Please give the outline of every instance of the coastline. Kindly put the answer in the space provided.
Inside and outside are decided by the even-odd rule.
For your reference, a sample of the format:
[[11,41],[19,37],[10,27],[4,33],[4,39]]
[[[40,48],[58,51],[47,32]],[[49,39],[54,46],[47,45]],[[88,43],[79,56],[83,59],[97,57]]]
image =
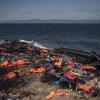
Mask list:
[[[56,84],[54,85],[50,83],[45,83],[40,81],[40,80],[42,73],[31,73],[30,75],[29,70],[32,68],[34,68],[32,62],[36,62],[38,65],[40,62],[40,66],[46,66],[44,62],[48,57],[41,57],[45,54],[41,55],[40,55],[39,51],[40,53],[41,49],[47,50],[46,49],[50,52],[50,55],[58,56],[59,57],[63,57],[64,62],[65,61],[69,61],[73,59],[74,59],[79,63],[81,64],[84,63],[83,60],[83,56],[81,55],[74,54],[74,56],[72,53],[62,49],[63,48],[57,49],[48,50],[48,49],[43,47],[43,46],[38,45],[38,47],[37,47],[31,44],[34,42],[32,40],[31,42],[23,40],[19,41],[7,41],[7,39],[5,43],[5,40],[1,45],[1,47],[6,48],[4,52],[3,49],[1,55],[7,56],[6,57],[6,59],[11,56],[14,57],[15,61],[18,59],[25,59],[29,61],[29,64],[22,67],[22,73],[23,71],[25,75],[24,80],[17,79],[15,83],[15,80],[11,81],[8,82],[6,79],[6,84],[4,81],[0,81],[1,83],[4,82],[1,86],[2,86],[3,90],[4,90],[3,86],[5,87],[6,91],[6,98],[15,98],[19,100],[29,99],[30,100],[32,99],[37,100],[44,100],[49,93],[53,90],[60,92],[64,91],[67,92],[71,93],[71,96],[68,97],[64,96],[59,97],[54,97],[54,100],[57,100],[55,99],[59,98],[59,100],[64,100],[68,99],[73,100],[76,98],[79,99],[80,97],[78,96],[76,91],[71,92],[69,89],[64,89],[60,88],[58,83],[54,83]],[[94,79],[89,81],[89,82],[87,83],[92,85],[93,82],[91,81],[96,81],[94,80],[98,78],[96,76]],[[29,52],[25,48],[23,49],[18,49],[21,47],[28,47]],[[96,87],[100,88],[100,87],[97,87],[100,85],[100,81],[99,80],[97,81],[98,85]],[[96,100],[98,100],[98,97],[95,97]],[[44,48],[39,48],[39,46],[42,47]],[[91,100],[95,98],[93,98],[91,97]],[[1,67],[0,67],[1,70],[3,68]],[[10,68],[9,66],[7,69]],[[2,62],[0,65],[1,66]],[[20,69],[21,65],[19,68]],[[66,68],[65,66],[65,68],[64,71]],[[2,89],[1,92],[2,94]],[[77,57],[75,56],[77,55]],[[33,60],[32,58],[33,56]],[[77,58],[78,56],[79,58]],[[14,68],[13,70],[15,70]],[[17,88],[16,86],[17,84]],[[16,46],[13,46],[14,45]],[[19,51],[20,50],[22,51]],[[26,51],[23,51],[24,50]],[[64,52],[65,51],[67,52]],[[79,60],[80,59],[80,62]],[[12,61],[13,63],[13,60]],[[12,68],[11,69],[12,71]],[[10,85],[11,84],[13,85]]]

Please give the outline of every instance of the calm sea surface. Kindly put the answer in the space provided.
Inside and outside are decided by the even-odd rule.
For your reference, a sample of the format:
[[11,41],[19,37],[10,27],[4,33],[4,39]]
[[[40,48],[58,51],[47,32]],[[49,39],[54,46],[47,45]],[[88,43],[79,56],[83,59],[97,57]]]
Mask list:
[[59,47],[65,47],[79,50],[88,51],[93,51],[93,50],[100,54],[100,24],[0,24],[0,39],[19,39],[32,40],[36,41],[45,46],[50,48]]

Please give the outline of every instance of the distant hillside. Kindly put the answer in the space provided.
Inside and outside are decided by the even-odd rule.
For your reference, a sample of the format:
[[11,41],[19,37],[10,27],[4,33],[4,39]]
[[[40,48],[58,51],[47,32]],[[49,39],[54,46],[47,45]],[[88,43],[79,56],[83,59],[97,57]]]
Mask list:
[[43,20],[34,19],[30,20],[10,20],[0,22],[2,23],[100,23],[100,20],[55,20],[57,19],[49,20]]

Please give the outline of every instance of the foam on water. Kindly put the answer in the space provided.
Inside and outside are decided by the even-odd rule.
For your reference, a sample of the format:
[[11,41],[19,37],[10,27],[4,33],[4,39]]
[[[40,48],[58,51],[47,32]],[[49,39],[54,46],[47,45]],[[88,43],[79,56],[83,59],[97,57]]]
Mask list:
[[43,49],[47,49],[47,47],[43,46],[37,42],[33,41],[34,40],[30,41],[24,40],[20,40],[20,42],[29,43],[27,44],[32,44],[36,47]]
[[44,49],[47,49],[47,47],[43,46],[37,42],[34,42],[34,46]]
[[30,41],[24,40],[18,40],[21,42],[30,44],[34,43],[34,41]]

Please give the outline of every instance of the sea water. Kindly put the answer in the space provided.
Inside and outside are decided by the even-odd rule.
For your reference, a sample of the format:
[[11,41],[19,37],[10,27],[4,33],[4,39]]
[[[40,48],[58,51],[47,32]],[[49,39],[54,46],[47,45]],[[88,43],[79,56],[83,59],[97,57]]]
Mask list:
[[10,40],[19,39],[23,39],[27,41],[31,41],[31,40],[35,41],[40,44],[46,47],[51,48],[55,48],[64,47],[73,49],[77,50],[88,51],[88,52],[95,51],[100,54],[100,24],[68,24],[54,24],[56,23],[48,24],[36,24],[30,23],[32,24],[28,24],[22,23],[24,24],[0,24],[0,39],[12,39]]

